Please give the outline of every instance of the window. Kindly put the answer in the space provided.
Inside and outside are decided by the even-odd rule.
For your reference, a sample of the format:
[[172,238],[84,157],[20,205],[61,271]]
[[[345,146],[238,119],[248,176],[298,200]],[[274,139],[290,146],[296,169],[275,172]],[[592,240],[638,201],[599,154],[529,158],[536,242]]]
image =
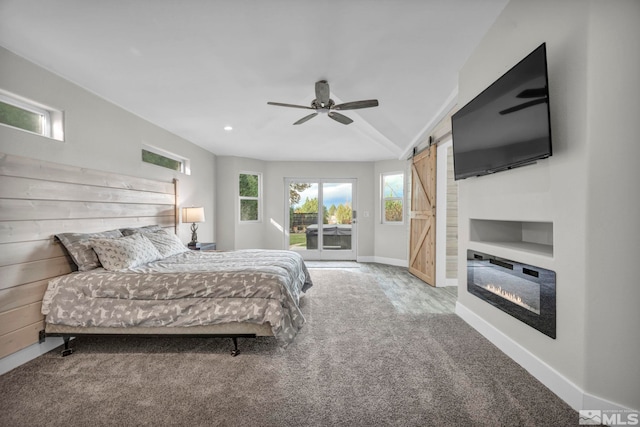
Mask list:
[[404,215],[403,203],[404,195],[404,173],[388,173],[381,176],[382,198],[382,223],[403,223]]
[[142,152],[142,161],[153,164],[181,172],[183,166],[181,161],[172,159],[156,153],[143,149]]
[[260,221],[261,197],[261,175],[257,173],[246,172],[239,175],[239,192],[240,214],[240,222],[256,222]]
[[8,126],[58,140],[63,140],[62,112],[57,110],[51,109],[42,105],[0,90],[0,124]]
[[189,160],[158,148],[144,145],[141,151],[141,155],[142,161],[176,171],[189,175],[190,173],[190,164]]

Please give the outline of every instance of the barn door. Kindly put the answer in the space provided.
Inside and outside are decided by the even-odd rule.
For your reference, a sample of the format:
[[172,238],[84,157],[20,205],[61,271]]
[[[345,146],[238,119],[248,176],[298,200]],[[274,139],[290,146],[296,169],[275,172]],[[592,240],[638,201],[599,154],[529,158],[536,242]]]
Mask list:
[[431,286],[435,286],[435,259],[436,225],[435,221],[436,209],[436,146],[431,146],[414,157],[411,165],[412,173],[411,195],[409,269],[411,273]]

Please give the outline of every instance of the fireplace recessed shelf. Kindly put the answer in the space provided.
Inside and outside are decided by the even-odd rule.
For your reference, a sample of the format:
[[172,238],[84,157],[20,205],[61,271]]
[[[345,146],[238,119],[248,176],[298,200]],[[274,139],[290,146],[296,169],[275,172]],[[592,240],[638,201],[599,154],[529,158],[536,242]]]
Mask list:
[[553,257],[554,248],[553,245],[553,222],[523,221],[489,220],[483,219],[470,219],[470,241],[475,242],[494,247],[498,247],[550,257]]

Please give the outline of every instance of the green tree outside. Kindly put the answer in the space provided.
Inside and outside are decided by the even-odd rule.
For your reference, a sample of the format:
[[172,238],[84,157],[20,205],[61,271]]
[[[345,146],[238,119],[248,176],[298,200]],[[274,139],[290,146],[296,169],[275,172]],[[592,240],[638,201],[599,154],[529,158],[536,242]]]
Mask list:
[[240,209],[240,217],[241,221],[257,221],[259,218],[259,175],[253,174],[239,174],[239,181]]
[[336,219],[337,224],[351,224],[352,220],[352,207],[347,204],[340,204],[337,208],[335,213]]
[[239,192],[241,197],[259,197],[259,176],[251,174],[240,174],[239,181]]
[[329,217],[333,217],[336,213],[337,208],[334,203],[329,207],[328,211],[328,215]]
[[300,193],[312,186],[308,183],[290,183],[290,207],[299,203],[301,197]]
[[[304,203],[297,209],[294,211],[297,213],[319,213],[318,202],[318,198],[311,198],[313,199],[306,198]],[[322,213],[323,223],[328,225],[328,219],[329,217],[327,207],[323,205]]]
[[142,161],[153,164],[173,170],[180,171],[182,170],[182,162],[163,156],[159,154],[142,149]]
[[43,134],[43,115],[17,107],[0,101],[0,123],[6,124],[18,128],[40,134]]
[[318,211],[318,200],[319,199],[315,198],[310,199],[307,197],[302,205],[297,209],[296,210],[297,213],[317,213]]
[[391,222],[401,222],[403,219],[403,209],[402,202],[397,200],[386,200],[385,203],[385,220]]

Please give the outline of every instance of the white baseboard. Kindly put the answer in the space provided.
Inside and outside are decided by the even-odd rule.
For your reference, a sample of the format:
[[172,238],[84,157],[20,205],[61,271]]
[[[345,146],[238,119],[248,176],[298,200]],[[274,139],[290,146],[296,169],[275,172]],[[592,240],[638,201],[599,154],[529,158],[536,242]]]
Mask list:
[[408,267],[408,261],[403,259],[388,258],[384,257],[372,256],[357,256],[357,262],[367,262],[384,264],[396,266],[401,267]]
[[62,338],[54,337],[46,338],[46,341],[42,343],[36,343],[17,352],[0,359],[0,376],[19,366],[46,353],[63,344],[64,342]]
[[640,408],[634,409],[628,408],[618,404],[596,396],[590,394],[585,392],[583,402],[583,409],[598,409],[602,410],[625,411],[631,411],[640,412]]
[[546,363],[507,336],[459,302],[457,301],[455,313],[517,363],[525,369],[554,393],[577,411],[582,409],[623,410],[634,411],[623,406],[589,394],[584,391]]

